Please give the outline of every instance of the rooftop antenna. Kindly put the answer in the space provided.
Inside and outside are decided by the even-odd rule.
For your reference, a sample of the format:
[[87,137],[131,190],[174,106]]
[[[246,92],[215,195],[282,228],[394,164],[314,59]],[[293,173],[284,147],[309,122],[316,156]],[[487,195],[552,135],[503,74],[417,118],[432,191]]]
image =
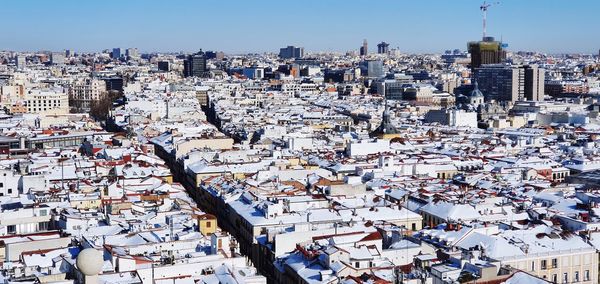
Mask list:
[[492,5],[496,5],[501,3],[499,2],[487,3],[485,0],[481,6],[480,7],[481,12],[482,10],[483,18],[483,37],[484,41],[486,37],[486,27],[487,11]]

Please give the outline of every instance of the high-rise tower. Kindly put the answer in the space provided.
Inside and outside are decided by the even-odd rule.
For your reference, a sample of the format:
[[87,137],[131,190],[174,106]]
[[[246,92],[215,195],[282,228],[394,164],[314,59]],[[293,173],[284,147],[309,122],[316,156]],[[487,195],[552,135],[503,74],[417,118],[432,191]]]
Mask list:
[[362,56],[366,56],[368,53],[368,44],[366,39],[364,39],[363,44],[360,48],[360,55]]
[[208,70],[207,67],[207,60],[204,52],[201,49],[197,54],[188,55],[184,62],[184,76],[187,77],[193,77],[191,76],[201,77],[205,75]]
[[380,54],[387,54],[389,51],[389,44],[385,42],[382,42],[377,45],[378,49],[377,53],[378,52]]
[[506,52],[503,48],[503,42],[495,41],[493,37],[487,37],[482,40],[484,41],[472,42],[468,42],[468,51],[471,55],[471,68],[473,69],[481,67],[481,65],[486,64],[495,64],[502,63],[506,58]]

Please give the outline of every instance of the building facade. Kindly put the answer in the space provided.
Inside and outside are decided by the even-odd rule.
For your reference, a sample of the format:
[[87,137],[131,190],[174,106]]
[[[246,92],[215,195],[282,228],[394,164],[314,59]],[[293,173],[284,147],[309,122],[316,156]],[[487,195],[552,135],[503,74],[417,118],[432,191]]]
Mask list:
[[363,42],[362,47],[361,45],[359,52],[361,57],[362,56],[366,56],[368,53],[368,44],[366,38]]
[[480,89],[485,97],[486,101],[509,101],[513,102],[521,100],[542,101],[544,94],[544,82],[545,74],[544,70],[534,65],[515,65],[491,64],[475,68],[473,75],[474,80],[478,83]]
[[184,77],[203,77],[208,70],[207,65],[207,60],[205,55],[201,49],[198,53],[190,55],[184,61]]
[[506,58],[506,51],[504,51],[501,42],[495,41],[493,37],[486,37],[483,41],[473,42],[468,42],[468,51],[471,55],[471,68],[473,69],[478,68],[485,64],[495,64],[502,63]]
[[378,54],[388,54],[389,52],[389,44],[385,42],[382,42],[377,45],[378,49]]
[[58,114],[64,114],[68,113],[69,109],[68,101],[68,97],[67,93],[63,91],[53,90],[33,90],[25,94],[25,99],[28,113]]
[[96,79],[87,78],[83,80],[79,80],[74,82],[69,89],[69,103],[72,110],[78,111],[89,112],[90,110],[92,100],[93,101],[97,101],[105,98],[107,94],[105,81],[100,80]]
[[63,52],[52,52],[51,55],[51,63],[54,65],[58,65],[65,64],[65,53]]
[[302,47],[288,46],[280,49],[279,56],[281,58],[287,59],[296,58],[300,58],[304,57],[304,48]]

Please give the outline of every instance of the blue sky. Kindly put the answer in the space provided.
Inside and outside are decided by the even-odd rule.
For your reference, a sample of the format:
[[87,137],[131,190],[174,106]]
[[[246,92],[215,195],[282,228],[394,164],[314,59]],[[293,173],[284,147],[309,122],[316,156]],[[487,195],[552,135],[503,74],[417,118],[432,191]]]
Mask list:
[[[0,17],[0,49],[17,50],[54,50],[95,51],[115,47],[138,47],[142,52],[155,51],[171,51],[220,50],[230,53],[275,51],[286,45],[304,46],[307,51],[344,51],[357,49],[366,37],[373,52],[377,42],[385,41],[407,53],[436,52],[456,48],[465,49],[467,41],[480,39],[482,31],[479,6],[483,1],[467,0],[297,0],[160,0],[58,0],[54,1],[30,0],[3,0],[1,7],[4,11]],[[553,53],[570,52],[597,53],[600,46],[600,25],[597,20],[600,10],[600,0],[505,0],[490,9],[488,16],[488,33],[509,43],[509,50],[527,50]]]

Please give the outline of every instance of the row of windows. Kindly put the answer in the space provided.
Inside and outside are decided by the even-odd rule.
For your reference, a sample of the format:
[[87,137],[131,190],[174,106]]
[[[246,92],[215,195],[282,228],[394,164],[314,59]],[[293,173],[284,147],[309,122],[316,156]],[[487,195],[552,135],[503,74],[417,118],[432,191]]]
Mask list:
[[59,103],[59,100],[42,100],[44,101],[36,100],[28,100],[27,102],[30,104],[39,104],[44,103],[42,104],[51,103]]
[[447,179],[451,178],[456,174],[454,173],[440,172],[442,173],[437,173],[437,178],[440,179]]
[[557,173],[553,173],[552,175],[554,180],[555,179],[560,179],[558,178],[562,179],[567,176],[567,172],[561,172]]
[[47,111],[49,109],[47,108],[28,108],[28,111],[31,112],[43,111]]
[[[573,276],[572,281],[570,281],[569,274],[565,272],[562,277],[561,282],[559,282],[557,274],[553,274],[551,280],[551,282],[556,284],[561,283],[577,283],[581,281],[589,281],[591,280],[590,276],[590,272],[589,270],[585,270],[583,275],[583,279],[580,279],[580,275],[579,271],[575,271]],[[546,275],[545,274],[542,278],[547,279]]]
[[33,106],[29,106],[28,109],[38,109],[36,108],[42,109],[42,107],[45,108],[51,107],[54,108],[59,107],[59,105],[45,105],[41,106],[43,105],[35,106],[35,105]]
[[27,106],[32,107],[50,106],[55,105],[53,106],[62,105],[59,103],[47,103],[49,104],[43,103],[44,104],[39,103],[41,104],[27,104]]
[[[556,258],[551,259],[550,267],[548,265],[547,260],[541,260],[540,267],[541,265],[541,270],[547,270],[548,268],[557,268],[558,266],[558,259]],[[581,281],[579,271],[575,271],[571,282],[577,282]],[[585,270],[583,274],[583,281],[590,281],[590,270]],[[569,277],[568,273],[563,273],[562,282],[559,283],[569,283]],[[554,283],[558,283],[558,274],[553,274],[551,281]],[[531,271],[536,271],[536,262],[532,260],[531,265]],[[546,274],[542,278],[547,279]]]
[[[558,268],[559,264],[558,262],[558,258],[552,258],[549,264],[548,260],[544,259],[540,261],[540,266],[541,270],[553,269]],[[570,266],[575,266],[580,265],[580,258],[576,256],[572,259],[572,263],[569,262],[571,262],[568,257],[564,257],[562,261],[562,267],[569,266],[570,263],[572,265]],[[589,255],[583,255],[583,261],[586,265],[591,263]],[[536,271],[537,267],[536,266],[536,261],[532,261],[530,267],[531,271]]]
[[[557,268],[558,266],[558,260],[557,258],[553,258],[552,260],[551,258],[551,268]],[[547,260],[541,260],[541,269],[544,270],[548,269],[547,262]],[[535,262],[536,261],[532,262],[532,271],[535,271]]]
[[[12,194],[13,193],[13,189],[12,188],[8,188],[7,191],[8,194]],[[2,182],[0,182],[0,188],[3,188],[4,187],[4,183]],[[0,196],[2,196],[5,194],[1,193],[0,192]],[[6,174],[3,175],[6,176]]]
[[[355,262],[355,268],[361,268],[360,266],[360,262],[356,261],[358,262]],[[371,261],[369,261],[368,267],[373,267],[373,262]]]
[[[42,222],[38,223],[38,226],[37,231],[47,231],[50,227],[50,222],[48,221],[44,222]],[[7,228],[7,233],[10,234],[16,234],[17,232],[16,228],[17,229],[16,225],[9,225],[5,228]]]

